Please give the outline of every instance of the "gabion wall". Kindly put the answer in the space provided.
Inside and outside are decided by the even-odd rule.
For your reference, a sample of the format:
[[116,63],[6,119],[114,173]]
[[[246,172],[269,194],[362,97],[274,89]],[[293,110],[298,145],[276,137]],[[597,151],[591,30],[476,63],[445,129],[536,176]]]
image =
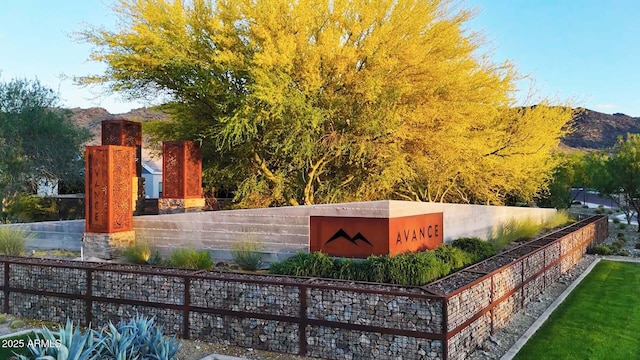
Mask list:
[[[608,235],[607,216],[588,219],[500,254],[426,286],[425,289],[444,294],[447,298],[448,341],[444,356],[448,359],[464,359],[493,332],[506,324],[514,313],[519,311],[547,287],[559,279],[562,274],[570,269],[581,260],[588,247],[605,239]],[[463,286],[455,286],[462,283],[465,277],[468,283]]]
[[300,354],[329,359],[397,359],[463,359],[515,313],[580,260],[588,246],[607,237],[606,217],[594,217],[491,258],[423,287],[410,287],[321,279],[239,274],[112,264],[83,263],[71,261],[0,257],[0,300],[6,313],[36,319],[65,322],[67,318],[96,326],[141,314],[153,315],[166,331],[183,337],[294,354]]

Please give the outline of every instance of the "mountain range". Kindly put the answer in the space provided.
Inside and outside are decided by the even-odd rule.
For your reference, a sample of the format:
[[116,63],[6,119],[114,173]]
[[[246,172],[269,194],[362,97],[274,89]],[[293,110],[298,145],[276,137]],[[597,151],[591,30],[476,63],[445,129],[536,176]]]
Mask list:
[[[587,109],[577,109],[576,114],[569,124],[571,131],[561,142],[561,146],[566,149],[599,150],[611,148],[619,136],[624,136],[628,133],[640,133],[640,117],[632,117],[621,113],[607,114]],[[138,121],[144,121],[160,119],[167,119],[168,115],[159,110],[148,108],[139,108],[123,114],[112,114],[103,108],[96,107],[86,109],[76,108],[70,109],[73,115],[73,119],[81,126],[88,129],[95,137],[88,145],[95,145],[100,143],[101,121],[120,118]]]
[[568,148],[588,150],[601,150],[608,149],[614,146],[619,136],[625,137],[627,133],[640,133],[640,117],[633,117],[621,113],[607,114],[587,109],[576,109],[580,110],[569,123],[571,131],[562,141],[562,145]]

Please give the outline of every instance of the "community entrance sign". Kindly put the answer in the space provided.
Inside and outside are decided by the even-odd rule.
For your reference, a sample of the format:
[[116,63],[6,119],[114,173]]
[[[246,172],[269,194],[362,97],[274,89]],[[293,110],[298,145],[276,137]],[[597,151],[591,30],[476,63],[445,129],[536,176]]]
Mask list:
[[310,248],[311,252],[320,251],[331,256],[365,258],[371,255],[395,255],[407,252],[413,252],[436,248],[443,243],[443,213],[432,213],[411,216],[391,218],[310,216]]

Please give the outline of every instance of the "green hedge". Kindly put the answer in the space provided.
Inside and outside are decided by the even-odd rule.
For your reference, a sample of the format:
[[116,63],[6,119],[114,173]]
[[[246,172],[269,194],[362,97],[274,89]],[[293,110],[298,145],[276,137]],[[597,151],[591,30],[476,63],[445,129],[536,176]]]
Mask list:
[[[394,256],[371,256],[366,259],[331,258],[321,252],[307,253],[299,253],[281,262],[271,264],[269,273],[284,275],[325,278],[405,285],[423,285],[437,279],[445,276],[466,266],[484,259],[494,254],[493,250],[490,245],[479,239],[459,239],[461,240],[450,245],[443,245],[434,250],[414,253],[407,253]],[[491,249],[490,253],[482,243],[486,244]]]
[[453,241],[451,245],[460,249],[474,256],[473,261],[476,262],[492,256],[496,254],[495,250],[491,243],[476,237],[471,238],[460,238]]

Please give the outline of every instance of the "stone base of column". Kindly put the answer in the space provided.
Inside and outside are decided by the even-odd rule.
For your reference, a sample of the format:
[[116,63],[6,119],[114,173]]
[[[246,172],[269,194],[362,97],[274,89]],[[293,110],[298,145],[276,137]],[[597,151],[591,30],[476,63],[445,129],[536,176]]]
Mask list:
[[144,177],[132,177],[132,207],[134,215],[142,215],[144,210],[145,190],[145,181]]
[[135,230],[126,231],[113,233],[89,233],[85,232],[82,239],[83,253],[84,257],[96,257],[101,259],[110,260],[119,257],[124,249],[135,244]]
[[158,200],[158,214],[170,214],[190,212],[195,212],[202,211],[205,206],[205,199],[203,198],[174,199],[162,198]]

